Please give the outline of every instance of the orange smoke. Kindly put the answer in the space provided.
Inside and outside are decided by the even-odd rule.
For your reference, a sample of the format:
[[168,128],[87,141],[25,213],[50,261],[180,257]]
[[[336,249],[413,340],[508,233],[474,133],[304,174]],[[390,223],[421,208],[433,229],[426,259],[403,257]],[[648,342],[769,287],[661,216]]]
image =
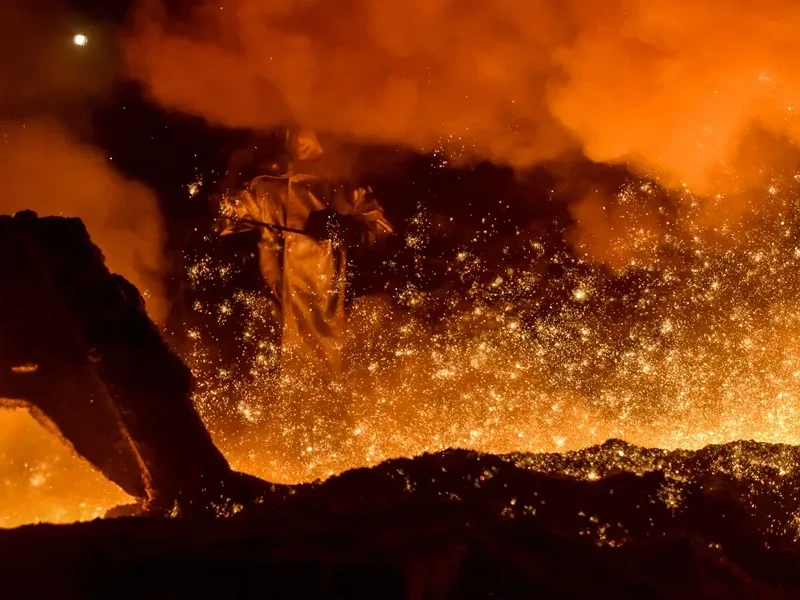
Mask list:
[[687,183],[691,188],[718,188],[722,182],[729,191],[741,190],[748,182],[738,181],[739,172],[729,173],[729,181],[720,182],[750,128],[757,123],[798,142],[800,135],[794,113],[800,102],[800,73],[794,64],[800,45],[793,29],[800,12],[798,5],[773,0],[737,2],[735,8],[722,0],[658,0],[650,2],[619,2],[619,10],[608,10],[607,2],[589,3],[603,9],[602,17],[590,10],[576,11],[578,36],[554,55],[566,76],[565,82],[551,86],[550,105],[555,117],[578,134],[588,155],[599,162],[629,158],[638,167],[651,168],[664,175],[671,186]]
[[[9,59],[0,61],[0,215],[30,208],[42,215],[59,215],[83,218],[92,237],[106,255],[109,268],[125,276],[146,292],[148,312],[156,319],[162,319],[167,311],[160,278],[162,238],[161,221],[154,194],[141,184],[124,177],[100,149],[80,143],[55,116],[74,124],[87,124],[91,101],[107,93],[115,75],[114,49],[86,23],[76,23],[65,2],[58,0],[43,3],[26,0],[4,0],[0,5],[0,55]],[[10,527],[35,520],[68,521],[100,517],[106,508],[125,501],[127,497],[24,410],[6,410],[7,400],[0,398],[0,527]],[[76,48],[72,40],[78,26],[92,34],[97,43],[91,48]]]
[[[745,0],[732,7],[722,0],[654,0],[650,2],[575,0],[559,4],[542,0],[502,0],[481,3],[462,0],[410,0],[402,3],[379,0],[328,1],[240,0],[201,3],[183,23],[168,19],[158,0],[142,0],[134,31],[127,43],[128,66],[160,103],[230,126],[268,127],[288,117],[331,132],[425,148],[460,138],[476,155],[515,165],[527,165],[579,145],[597,161],[625,161],[662,176],[669,185],[717,186],[748,128],[755,122],[796,141],[800,134],[793,111],[800,110],[800,73],[794,64],[800,48],[794,25],[799,20],[800,6],[776,0]],[[725,182],[735,189],[743,182]]]
[[24,123],[0,123],[0,180],[3,184],[0,200],[0,214],[9,214],[26,209],[34,210],[42,216],[57,215],[82,218],[93,240],[105,254],[109,269],[128,278],[143,291],[147,301],[148,312],[158,321],[165,316],[166,308],[160,276],[163,235],[157,201],[152,191],[140,183],[126,178],[112,166],[112,162],[99,149],[79,143],[52,120],[32,120]]

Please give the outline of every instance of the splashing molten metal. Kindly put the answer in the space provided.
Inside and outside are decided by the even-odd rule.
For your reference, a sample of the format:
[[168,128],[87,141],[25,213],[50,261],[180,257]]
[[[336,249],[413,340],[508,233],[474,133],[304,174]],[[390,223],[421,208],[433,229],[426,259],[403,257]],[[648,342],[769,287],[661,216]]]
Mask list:
[[[304,390],[309,409],[302,419],[270,404],[277,358],[270,307],[262,295],[241,291],[215,305],[197,304],[194,309],[225,324],[246,315],[242,339],[257,351],[238,365],[221,364],[214,356],[214,338],[200,327],[188,332],[194,346],[185,358],[201,381],[195,402],[213,436],[234,467],[277,482],[307,481],[390,458],[459,447],[494,453],[563,452],[618,438],[641,446],[691,449],[741,439],[790,444],[800,444],[800,288],[797,284],[800,250],[796,229],[800,178],[790,173],[775,177],[776,192],[762,190],[765,199],[781,197],[781,205],[756,214],[733,246],[715,237],[667,228],[653,233],[611,238],[610,249],[629,260],[612,271],[546,239],[514,240],[515,267],[499,265],[464,247],[452,265],[453,273],[465,286],[442,293],[420,291],[410,284],[393,295],[357,299],[349,318],[350,368],[334,390]],[[1,489],[5,508],[0,524],[7,526],[38,519],[65,521],[94,517],[121,500],[121,494],[65,451],[20,413],[0,414],[0,435],[5,448],[22,439],[20,456],[6,456]],[[612,201],[623,220],[653,194],[647,181],[624,186]],[[237,266],[215,264],[205,257],[188,269],[194,285],[214,285],[231,276]],[[316,408],[330,402],[340,403],[347,422],[328,422]],[[590,480],[612,467],[604,464],[570,473]],[[420,235],[409,236],[409,248],[424,249],[425,218],[419,217]],[[631,456],[619,458],[626,470],[645,471]],[[785,474],[793,469],[774,455],[775,472]],[[428,318],[432,307],[440,318]]]

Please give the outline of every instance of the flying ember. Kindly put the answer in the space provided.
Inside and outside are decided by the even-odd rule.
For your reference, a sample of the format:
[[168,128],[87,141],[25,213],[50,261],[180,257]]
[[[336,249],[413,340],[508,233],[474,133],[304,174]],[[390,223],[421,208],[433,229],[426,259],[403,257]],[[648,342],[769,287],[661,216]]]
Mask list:
[[89,41],[88,37],[85,34],[79,33],[73,36],[73,41],[74,45],[79,46],[86,46]]

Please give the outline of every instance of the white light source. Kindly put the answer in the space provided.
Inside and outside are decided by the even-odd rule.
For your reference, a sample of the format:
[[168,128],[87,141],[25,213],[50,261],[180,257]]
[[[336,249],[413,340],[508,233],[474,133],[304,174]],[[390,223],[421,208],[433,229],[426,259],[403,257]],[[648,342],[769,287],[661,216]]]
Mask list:
[[73,43],[78,46],[85,46],[89,43],[87,42],[89,41],[87,36],[83,34],[76,34],[73,38]]

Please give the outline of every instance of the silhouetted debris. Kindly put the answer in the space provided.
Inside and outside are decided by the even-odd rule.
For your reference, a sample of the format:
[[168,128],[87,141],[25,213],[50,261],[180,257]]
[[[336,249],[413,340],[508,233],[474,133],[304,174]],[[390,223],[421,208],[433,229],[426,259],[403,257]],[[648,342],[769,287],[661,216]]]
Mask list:
[[[579,452],[560,455],[493,456],[455,450],[348,472],[321,483],[276,488],[261,504],[246,507],[233,518],[209,521],[133,518],[60,526],[41,525],[0,532],[0,560],[7,589],[27,589],[29,594],[85,597],[107,592],[121,597],[466,598],[793,598],[800,594],[800,565],[793,499],[798,482],[791,477],[767,479],[752,465],[797,455],[796,448],[749,443],[712,446],[698,452],[647,450],[614,441]],[[665,462],[637,474],[637,460],[614,468],[620,450],[628,457],[643,454]],[[126,581],[124,589],[114,590],[113,581]],[[47,569],[47,578],[34,576],[38,569]]]
[[147,499],[160,517],[177,506],[182,517],[228,515],[225,519],[136,517],[60,526],[36,525],[0,532],[0,567],[4,597],[225,598],[231,597],[340,598],[800,598],[799,448],[739,441],[694,452],[638,448],[617,440],[574,453],[494,456],[456,450],[351,471],[325,481],[292,487],[271,485],[231,471],[191,405],[192,376],[165,344],[145,313],[139,292],[123,279],[108,272],[80,221],[23,214],[0,219],[0,396],[28,402],[103,473],[135,496]]
[[215,445],[190,400],[194,382],[188,367],[166,346],[156,326],[148,319],[140,292],[122,277],[109,273],[100,250],[93,245],[80,219],[41,218],[29,211],[11,217],[0,217],[0,341],[0,398],[12,398],[30,406],[39,418],[54,426],[77,451],[129,494],[143,500],[153,512],[226,512],[237,502],[252,500],[264,491],[259,480],[233,473]]

